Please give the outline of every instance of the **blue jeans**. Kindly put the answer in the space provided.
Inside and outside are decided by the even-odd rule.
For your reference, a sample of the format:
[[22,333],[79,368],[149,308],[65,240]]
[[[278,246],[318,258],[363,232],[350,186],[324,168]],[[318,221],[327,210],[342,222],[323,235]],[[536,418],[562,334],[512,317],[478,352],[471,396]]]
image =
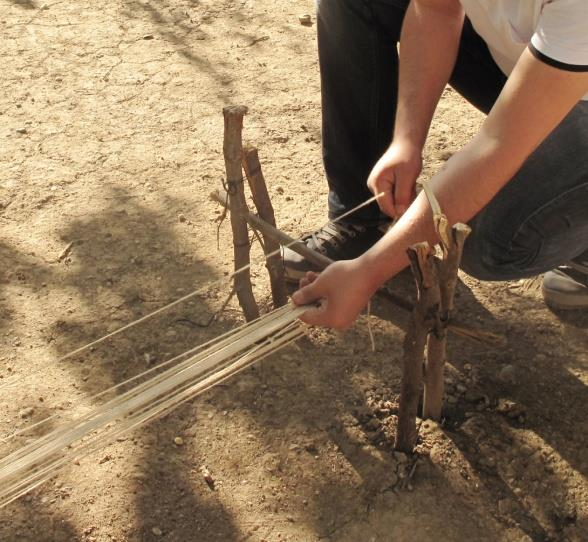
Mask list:
[[[397,48],[407,0],[319,0],[317,18],[319,57],[321,71],[323,130],[323,159],[329,187],[329,214],[332,219],[371,197],[365,183],[372,168],[392,140],[398,83],[398,59]],[[539,274],[572,259],[588,257],[588,102],[580,102],[529,158],[514,177],[471,222],[473,231],[465,246],[462,264],[463,270],[478,278],[488,280],[509,280]],[[485,44],[466,19],[462,33],[457,61],[449,83],[472,104],[485,113],[489,112],[507,79],[493,60]],[[354,219],[370,224],[383,220],[376,204],[357,212]]]

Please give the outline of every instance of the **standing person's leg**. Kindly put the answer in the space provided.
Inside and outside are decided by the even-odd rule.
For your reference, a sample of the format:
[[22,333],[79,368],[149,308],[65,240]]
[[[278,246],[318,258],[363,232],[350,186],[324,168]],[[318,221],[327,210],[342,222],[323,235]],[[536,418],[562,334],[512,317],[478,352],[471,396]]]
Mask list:
[[[354,208],[371,197],[366,182],[372,167],[392,141],[398,81],[398,60],[397,45],[405,10],[408,0],[317,0],[317,26],[322,99],[322,134],[324,167],[329,187],[328,209],[331,220]],[[380,226],[388,220],[381,215],[376,203],[359,210],[343,221],[330,224],[302,238],[308,246],[336,260],[356,257],[373,245],[383,234]],[[305,259],[288,249],[284,249],[284,260],[287,279],[298,280],[312,267]]]
[[[398,84],[398,60],[397,45],[408,0],[318,0],[317,20],[319,57],[321,73],[323,160],[329,188],[329,218],[333,219],[367,200],[372,195],[367,188],[367,179],[374,165],[391,143],[394,124]],[[474,31],[467,18],[462,33],[457,61],[450,81],[451,85],[471,103],[488,114],[507,79],[492,58],[484,41]],[[383,219],[375,203],[353,214],[355,220],[376,223]]]
[[[366,184],[371,169],[391,142],[394,123],[398,81],[398,59],[397,46],[407,1],[387,0],[319,0],[317,14],[318,48],[321,78],[322,132],[323,160],[329,188],[329,218],[333,219],[367,200],[371,195]],[[375,203],[354,214],[353,219],[376,223],[382,219],[378,207]]]

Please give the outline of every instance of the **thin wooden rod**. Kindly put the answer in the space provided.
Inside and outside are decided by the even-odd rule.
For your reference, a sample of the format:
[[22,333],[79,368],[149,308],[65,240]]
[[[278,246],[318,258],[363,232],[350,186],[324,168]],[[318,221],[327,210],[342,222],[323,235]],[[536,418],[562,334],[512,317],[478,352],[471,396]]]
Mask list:
[[[243,166],[251,191],[254,203],[261,219],[274,227],[276,226],[274,211],[267,189],[258,154],[258,150],[253,147],[245,147],[243,151]],[[288,299],[283,266],[279,251],[280,243],[273,237],[261,231],[264,241],[263,249],[266,255],[266,266],[269,274],[273,303],[276,308],[287,303]]]
[[[272,226],[246,209],[243,215],[245,219],[250,226],[269,236],[272,236],[283,245],[287,246],[310,261],[320,269],[324,269],[333,262],[330,258],[312,250],[307,245]],[[447,329],[460,336],[472,340],[494,345],[506,342],[503,336],[475,328],[455,320],[448,323]],[[414,307],[409,300],[382,287],[376,292],[377,296],[408,312],[412,311]],[[212,200],[226,207],[226,193],[222,191],[214,191],[210,196]]]
[[[266,235],[274,238],[282,244],[287,246],[307,259],[321,269],[325,268],[333,262],[331,259],[308,248],[306,244],[301,241],[297,240],[266,222],[261,218],[246,210],[242,215],[251,226]],[[210,195],[211,199],[226,207],[226,193],[220,190],[214,192]]]

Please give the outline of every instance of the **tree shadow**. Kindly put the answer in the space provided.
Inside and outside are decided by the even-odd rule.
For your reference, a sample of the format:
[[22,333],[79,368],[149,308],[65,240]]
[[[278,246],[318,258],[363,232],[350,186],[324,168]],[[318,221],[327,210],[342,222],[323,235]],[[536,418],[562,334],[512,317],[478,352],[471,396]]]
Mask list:
[[54,496],[45,498],[44,503],[36,503],[31,497],[25,497],[3,509],[0,518],[0,539],[12,542],[26,542],[30,541],[41,542],[69,542],[81,539],[80,534],[71,522],[63,515],[57,513],[53,510],[49,511],[43,504],[63,499],[58,490]]
[[[245,3],[224,2],[221,6],[213,4],[204,6],[198,1],[190,1],[189,11],[186,11],[186,6],[179,6],[164,0],[156,2],[141,2],[137,0],[126,0],[121,12],[127,19],[139,22],[146,16],[153,25],[158,35],[175,47],[178,54],[226,88],[231,89],[233,84],[228,71],[232,63],[221,61],[213,64],[204,54],[205,45],[200,48],[198,44],[210,38],[210,34],[207,30],[208,23],[221,14],[229,25],[232,36],[240,38],[243,42],[242,48],[250,47],[267,37],[251,32],[242,30],[241,25],[252,21],[246,12]],[[259,27],[270,26],[276,28],[275,19],[265,14],[258,14],[255,21]],[[293,33],[287,24],[282,24],[279,28],[280,33]],[[300,46],[296,43],[291,44],[294,54],[299,52]]]
[[[61,290],[66,297],[76,295],[75,309],[57,316],[46,332],[56,359],[190,292],[203,288],[201,293],[172,309],[92,348],[48,368],[46,380],[60,383],[59,396],[72,398],[61,416],[52,423],[52,427],[73,416],[79,405],[94,408],[113,395],[97,398],[96,394],[233,327],[236,322],[228,316],[220,317],[207,328],[207,321],[223,301],[228,289],[217,283],[218,273],[195,254],[186,250],[169,224],[169,208],[181,208],[186,203],[168,198],[159,210],[139,204],[122,187],[102,185],[110,207],[73,221],[60,233],[63,243],[72,245],[69,254],[50,269],[38,268],[35,262],[1,246],[3,255],[12,257],[9,267],[16,268],[15,277],[23,277],[38,289],[42,280],[49,288]],[[160,440],[161,424],[152,424],[135,433],[139,438],[152,439],[156,444],[142,455],[141,470],[146,476],[138,487],[139,541],[157,537],[152,530],[161,509],[170,511],[169,518],[182,513],[184,519],[172,528],[175,534],[167,539],[183,540],[203,522],[231,540],[236,536],[230,516],[219,503],[202,503],[186,482],[192,469],[186,462],[166,462],[162,477],[152,475],[161,471],[164,447]],[[9,516],[26,515],[32,505],[42,509],[49,488],[46,483],[39,491],[19,500],[0,514],[0,522],[10,525]],[[23,526],[24,540],[45,540],[36,535],[43,525],[30,517]],[[51,540],[75,540],[77,535],[65,536],[66,523]],[[35,411],[35,420],[52,412],[51,405],[47,404]],[[166,418],[165,428],[173,434],[178,420],[175,416]],[[4,540],[18,540],[20,535],[13,531]],[[10,445],[22,445],[25,439],[18,439]],[[199,512],[199,517],[191,516],[190,510]],[[172,510],[167,508],[170,502],[176,503]],[[13,401],[18,408],[19,394]],[[23,426],[32,420],[21,420]]]
[[[578,412],[584,412],[588,404],[588,387],[569,370],[574,366],[574,357],[584,351],[587,337],[578,332],[582,325],[570,326],[562,320],[557,326],[553,316],[538,299],[517,295],[515,289],[496,286],[494,300],[503,307],[490,331],[501,330],[508,337],[508,344],[499,348],[476,349],[469,341],[458,340],[452,342],[449,358],[456,369],[452,376],[463,382],[468,381],[475,391],[469,399],[462,395],[454,405],[446,405],[446,433],[469,461],[477,474],[494,493],[500,495],[506,509],[501,515],[508,521],[519,524],[535,541],[564,536],[567,528],[573,528],[577,519],[575,513],[565,509],[570,500],[568,469],[572,469],[585,479],[588,474],[584,451],[587,443],[584,431],[578,431]],[[559,457],[567,464],[562,472],[557,465]],[[486,396],[487,405],[476,399]],[[468,411],[472,417],[468,419],[463,415]],[[474,368],[465,369],[466,362]]]
[[37,9],[37,7],[33,1],[31,0],[8,0],[14,4],[28,10]]

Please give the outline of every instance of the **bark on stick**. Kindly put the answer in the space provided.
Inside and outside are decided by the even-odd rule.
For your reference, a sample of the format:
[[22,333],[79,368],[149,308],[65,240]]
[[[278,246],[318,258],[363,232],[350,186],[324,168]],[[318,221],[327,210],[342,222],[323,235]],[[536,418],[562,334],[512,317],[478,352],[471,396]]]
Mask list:
[[428,339],[423,406],[423,418],[441,419],[444,388],[444,367],[446,359],[447,339],[447,331],[452,317],[454,296],[458,275],[458,270],[465,241],[471,230],[466,224],[457,224],[451,228],[447,226],[444,238],[448,240],[443,245],[443,260],[436,259],[440,292],[440,311],[438,320]]
[[[223,149],[227,178],[227,187],[229,194],[230,217],[233,235],[235,271],[250,265],[250,247],[247,224],[244,214],[247,210],[244,192],[242,168],[242,136],[243,118],[247,111],[245,106],[232,106],[223,108],[224,122],[224,140]],[[235,291],[247,322],[259,318],[259,311],[253,295],[249,268],[234,275]]]
[[395,443],[395,448],[406,453],[412,453],[415,445],[417,436],[416,419],[423,373],[423,366],[424,352],[428,334],[435,327],[439,312],[440,294],[436,267],[428,243],[420,243],[409,248],[407,252],[417,287],[417,300],[412,313],[412,324],[405,335],[403,369],[397,431]]
[[[263,175],[257,149],[253,147],[245,147],[243,153],[243,166],[252,194],[254,203],[257,209],[260,218],[275,228],[276,225],[274,211],[267,189],[266,183]],[[273,303],[276,308],[286,304],[288,299],[283,267],[279,250],[281,245],[275,238],[261,231],[264,242],[264,252],[266,256],[266,265],[269,274]]]

